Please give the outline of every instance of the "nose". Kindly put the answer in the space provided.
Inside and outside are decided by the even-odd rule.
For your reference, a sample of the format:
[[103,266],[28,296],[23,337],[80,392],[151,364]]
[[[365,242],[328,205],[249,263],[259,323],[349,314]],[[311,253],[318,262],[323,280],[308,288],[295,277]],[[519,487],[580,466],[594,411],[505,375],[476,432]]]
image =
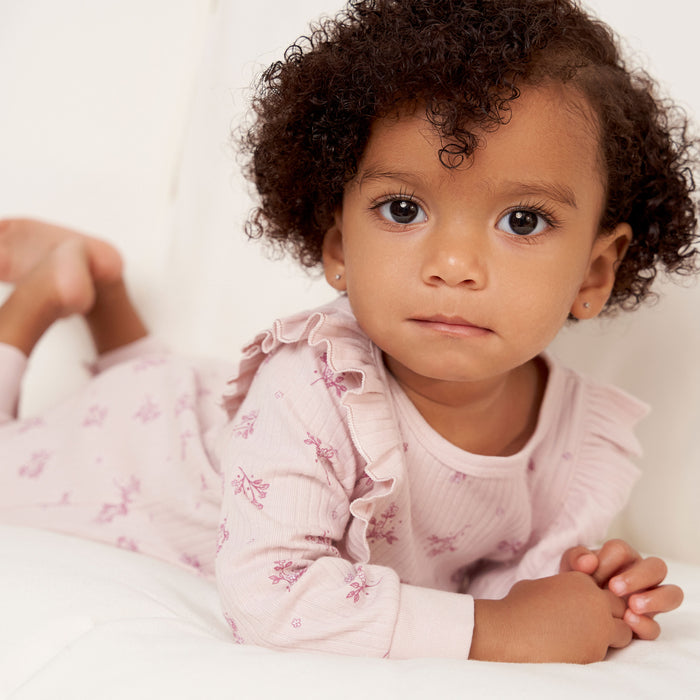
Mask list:
[[463,224],[444,226],[432,231],[426,239],[422,264],[422,278],[425,283],[433,286],[446,285],[451,287],[462,286],[474,289],[479,289],[485,286],[487,280],[486,259],[488,243],[482,233]]

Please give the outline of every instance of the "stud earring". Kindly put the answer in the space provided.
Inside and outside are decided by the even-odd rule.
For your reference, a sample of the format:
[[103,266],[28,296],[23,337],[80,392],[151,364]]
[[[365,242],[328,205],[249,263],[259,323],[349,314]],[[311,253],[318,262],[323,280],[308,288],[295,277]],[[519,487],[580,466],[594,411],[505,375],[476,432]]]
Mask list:
[[583,307],[588,310],[589,309],[591,308],[591,304],[590,303],[586,301],[587,302],[583,302]]
[[342,275],[338,273],[339,274],[335,274],[335,280],[338,281],[341,279]]

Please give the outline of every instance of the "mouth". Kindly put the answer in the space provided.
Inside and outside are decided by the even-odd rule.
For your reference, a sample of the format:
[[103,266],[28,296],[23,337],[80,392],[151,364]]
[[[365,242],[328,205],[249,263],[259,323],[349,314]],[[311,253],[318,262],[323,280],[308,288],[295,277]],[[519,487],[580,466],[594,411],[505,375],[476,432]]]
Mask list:
[[477,325],[465,319],[458,316],[454,316],[435,315],[428,317],[418,317],[409,319],[419,326],[428,330],[458,337],[475,337],[490,334],[492,331],[488,328]]

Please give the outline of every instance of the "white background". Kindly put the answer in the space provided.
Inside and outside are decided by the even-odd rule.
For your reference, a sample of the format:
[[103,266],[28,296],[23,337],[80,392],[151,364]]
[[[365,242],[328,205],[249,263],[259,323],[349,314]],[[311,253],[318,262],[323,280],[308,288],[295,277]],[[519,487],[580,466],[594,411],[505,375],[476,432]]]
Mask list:
[[[274,317],[330,299],[332,291],[290,262],[266,260],[260,245],[246,241],[240,229],[251,204],[228,137],[245,110],[249,85],[258,70],[276,58],[322,12],[333,13],[339,5],[329,0],[217,0],[0,0],[0,217],[19,215],[42,217],[94,232],[117,243],[123,249],[133,293],[151,328],[182,350],[236,358],[240,345]],[[619,527],[621,532],[648,550],[700,562],[700,362],[700,287],[664,287],[660,304],[610,322],[584,324],[564,331],[555,348],[574,365],[617,383],[655,406],[653,415],[641,425],[644,477]],[[656,2],[633,0],[592,0],[586,4],[623,35],[632,57],[658,78],[664,91],[694,114],[700,114],[700,82],[697,77],[696,42],[700,10],[683,0]],[[81,324],[74,320],[58,324],[33,356],[24,409],[32,412],[85,379],[80,363],[91,355]]]

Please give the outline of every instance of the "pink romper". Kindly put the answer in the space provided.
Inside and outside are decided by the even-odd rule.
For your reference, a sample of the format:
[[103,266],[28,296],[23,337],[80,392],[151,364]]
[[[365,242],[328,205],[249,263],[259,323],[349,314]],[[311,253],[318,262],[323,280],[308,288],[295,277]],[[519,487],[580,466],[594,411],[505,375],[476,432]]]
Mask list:
[[[629,458],[640,450],[631,430],[646,409],[622,391],[587,380],[544,355],[550,375],[535,434],[516,456],[490,457],[466,453],[435,434],[386,372],[379,351],[361,331],[343,297],[330,305],[278,321],[245,349],[238,371],[229,364],[191,361],[166,353],[150,338],[98,360],[98,374],[81,393],[40,417],[8,422],[0,428],[0,520],[77,534],[156,556],[217,578],[224,613],[235,641],[269,646],[399,658],[435,656],[467,659],[471,642],[474,597],[501,597],[516,580],[553,574],[566,547],[597,542],[626,500],[637,473]],[[16,350],[0,347],[0,384],[7,414],[11,412],[25,359]]]

